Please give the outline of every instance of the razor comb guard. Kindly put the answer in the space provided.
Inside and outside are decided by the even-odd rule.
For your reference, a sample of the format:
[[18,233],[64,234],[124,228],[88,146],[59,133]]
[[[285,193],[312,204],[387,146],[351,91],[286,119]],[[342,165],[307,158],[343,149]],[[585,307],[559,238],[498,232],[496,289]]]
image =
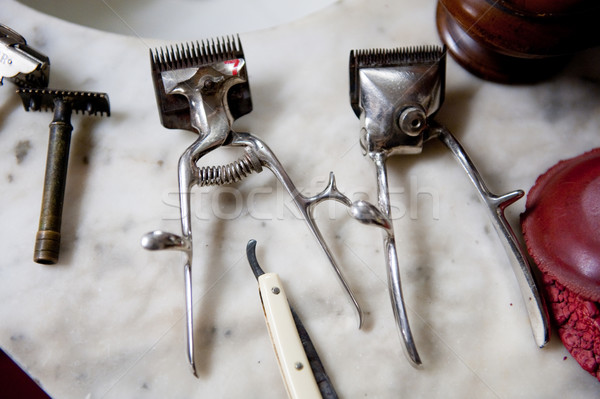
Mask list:
[[58,262],[60,248],[62,216],[72,129],[71,116],[72,112],[93,115],[105,115],[110,116],[110,108],[107,94],[103,93],[71,91],[44,89],[20,89],[16,91],[22,100],[24,107],[27,111],[54,111],[54,116],[50,125],[49,140],[39,225],[35,243],[33,260],[38,263],[45,264],[54,264]]
[[220,40],[202,41],[193,44],[177,45],[150,51],[152,75],[160,119],[163,126],[170,129],[183,129],[193,131],[190,114],[190,103],[185,96],[167,93],[162,76],[163,72],[187,69],[199,69],[205,67],[221,68],[225,65],[229,65],[232,69],[232,73],[243,78],[244,82],[237,84],[230,88],[227,94],[228,107],[232,117],[236,119],[252,111],[252,105],[245,63],[245,58],[239,37],[227,37]]
[[69,108],[76,113],[82,113],[90,115],[97,115],[97,114],[110,116],[110,109],[108,95],[104,93],[56,90],[48,89],[20,89],[16,91],[20,96],[24,106],[27,111],[54,111],[57,99],[69,104]]

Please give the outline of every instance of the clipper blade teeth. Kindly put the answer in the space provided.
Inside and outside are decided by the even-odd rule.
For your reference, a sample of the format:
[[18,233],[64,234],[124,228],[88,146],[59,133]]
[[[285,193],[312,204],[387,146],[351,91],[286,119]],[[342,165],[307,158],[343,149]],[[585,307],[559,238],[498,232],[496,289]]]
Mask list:
[[[445,81],[446,46],[441,47],[434,45],[425,45],[423,46],[407,47],[391,49],[370,49],[354,50],[350,51],[349,68],[350,98],[351,105],[356,115],[360,118],[361,112],[360,97],[360,69],[372,69],[384,68],[397,69],[398,74],[402,70],[414,70],[418,68],[422,71],[418,73],[423,75],[425,69],[429,75],[438,73],[442,89]],[[443,92],[439,97],[443,102]]]
[[222,38],[203,40],[199,42],[178,44],[164,48],[159,48],[150,51],[153,68],[161,72],[169,70],[203,66],[238,58],[244,58],[243,50],[239,36],[235,37],[226,36]]
[[193,43],[186,43],[150,50],[151,71],[159,113],[163,126],[170,129],[183,129],[198,132],[191,124],[190,114],[192,110],[189,101],[184,95],[166,93],[163,78],[172,71],[184,69],[196,69],[195,73],[204,73],[199,70],[203,67],[213,67],[219,72],[227,61],[236,60],[244,60],[239,63],[231,63],[238,68],[231,74],[236,76],[236,83],[225,93],[229,111],[234,120],[252,111],[252,105],[245,63],[245,59],[239,35],[232,35],[220,38],[197,41]]
[[446,51],[443,47],[431,45],[425,45],[427,46],[408,47],[392,49],[373,49],[353,50],[351,53],[351,65],[359,68],[372,67],[399,66],[417,64],[430,64],[438,62],[444,56]]

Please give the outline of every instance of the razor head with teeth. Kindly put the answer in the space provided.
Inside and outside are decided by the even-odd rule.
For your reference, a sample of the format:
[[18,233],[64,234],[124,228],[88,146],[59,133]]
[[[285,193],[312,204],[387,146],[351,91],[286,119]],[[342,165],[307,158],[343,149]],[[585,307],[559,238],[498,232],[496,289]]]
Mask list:
[[57,103],[68,104],[69,109],[77,113],[82,113],[90,115],[97,115],[97,114],[110,116],[110,109],[108,95],[105,93],[92,92],[70,91],[46,89],[18,89],[17,92],[21,98],[24,106],[27,111],[54,111]]
[[350,96],[352,108],[363,124],[361,132],[361,144],[366,152],[371,155],[382,153],[389,155],[421,152],[428,119],[436,113],[443,103],[445,86],[445,71],[446,51],[444,47],[432,46],[410,48],[353,50],[350,54]]
[[4,78],[6,78],[15,84],[20,87],[43,88],[48,86],[50,65],[49,58],[28,46],[25,39],[19,34],[10,28],[4,25],[0,25],[0,86]]
[[239,37],[235,38],[228,37],[221,39],[197,42],[193,44],[182,44],[163,49],[156,49],[150,53],[152,73],[157,103],[160,113],[161,124],[165,127],[171,129],[183,129],[196,132],[192,125],[190,102],[185,96],[170,92],[175,82],[179,84],[199,73],[218,75],[225,78],[235,77],[235,82],[232,86],[227,88],[226,99],[226,107],[232,121],[252,111],[252,105],[244,54]]

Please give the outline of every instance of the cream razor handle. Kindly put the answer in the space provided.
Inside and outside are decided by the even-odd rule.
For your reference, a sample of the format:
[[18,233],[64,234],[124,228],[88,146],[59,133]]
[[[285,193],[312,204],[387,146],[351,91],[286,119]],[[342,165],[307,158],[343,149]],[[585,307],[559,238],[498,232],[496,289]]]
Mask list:
[[320,391],[298,333],[284,289],[278,275],[274,273],[266,273],[258,277],[259,290],[264,311],[265,319],[284,383],[290,399],[301,399],[322,398]]

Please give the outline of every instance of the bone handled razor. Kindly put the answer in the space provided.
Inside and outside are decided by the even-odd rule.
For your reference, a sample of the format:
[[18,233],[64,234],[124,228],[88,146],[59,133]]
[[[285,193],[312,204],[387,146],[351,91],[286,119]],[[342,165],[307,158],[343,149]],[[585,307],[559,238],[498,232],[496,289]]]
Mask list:
[[[381,212],[391,219],[385,160],[391,155],[421,154],[424,142],[437,137],[448,147],[464,168],[490,212],[492,222],[505,246],[519,284],[528,312],[535,341],[541,348],[548,340],[549,329],[547,313],[523,249],[504,215],[504,209],[523,195],[521,190],[498,196],[492,194],[486,187],[480,175],[464,150],[448,129],[436,123],[433,118],[443,103],[445,86],[445,69],[446,49],[434,46],[409,48],[353,50],[350,54],[350,93],[351,105],[361,123],[360,143],[363,150],[375,163],[377,171],[378,197]],[[389,281],[389,287],[394,313],[407,355],[412,365],[419,365],[420,361],[409,326],[402,294],[392,225],[386,231],[384,242]]]
[[246,252],[250,266],[258,282],[261,301],[266,323],[289,399],[338,399],[337,394],[322,363],[314,345],[299,316],[288,302],[281,280],[276,273],[265,273],[259,265],[256,255],[256,240],[250,240],[247,245]]

